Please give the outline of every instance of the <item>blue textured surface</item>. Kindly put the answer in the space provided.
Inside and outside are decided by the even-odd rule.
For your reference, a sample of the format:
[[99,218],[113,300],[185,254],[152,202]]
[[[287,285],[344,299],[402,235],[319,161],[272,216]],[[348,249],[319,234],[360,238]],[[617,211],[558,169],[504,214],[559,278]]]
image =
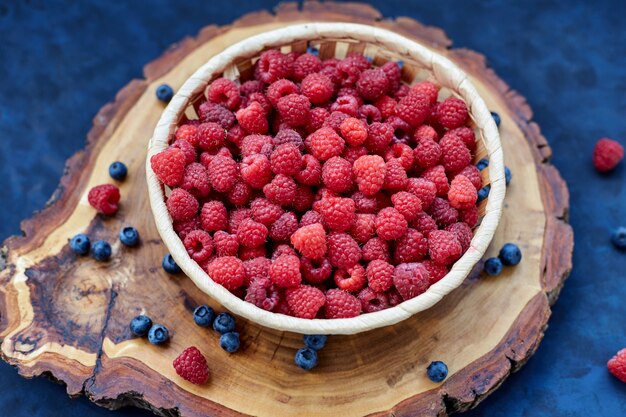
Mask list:
[[[626,254],[615,251],[608,242],[612,228],[626,221],[626,168],[622,165],[611,177],[598,176],[591,167],[590,156],[594,141],[601,136],[614,137],[626,143],[626,28],[626,3],[620,0],[577,4],[566,1],[447,1],[431,2],[388,0],[376,5],[385,16],[409,16],[444,29],[457,45],[483,52],[498,75],[526,97],[554,151],[554,161],[571,187],[571,222],[576,231],[575,267],[554,310],[549,329],[538,351],[526,366],[468,416],[626,416],[626,386],[607,374],[605,362],[618,349],[626,346],[626,288],[624,277]],[[0,0],[0,147],[1,208],[0,239],[19,232],[19,221],[43,205],[57,185],[65,160],[82,147],[94,113],[132,78],[141,77],[142,65],[155,58],[172,43],[210,23],[226,24],[246,12],[274,6],[274,1],[171,1],[85,2],[53,0]],[[0,365],[0,414],[16,416],[66,416],[115,416],[83,399],[68,400],[63,388],[41,378],[28,382],[2,361]],[[116,415],[147,416],[147,412],[127,408]]]

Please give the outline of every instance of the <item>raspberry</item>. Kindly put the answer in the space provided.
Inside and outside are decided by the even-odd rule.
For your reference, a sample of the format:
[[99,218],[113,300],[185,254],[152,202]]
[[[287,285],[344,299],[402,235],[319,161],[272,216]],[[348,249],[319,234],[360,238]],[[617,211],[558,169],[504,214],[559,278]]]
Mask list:
[[[229,214],[227,221],[227,231],[232,234],[236,234],[239,226],[243,220],[248,218],[252,218],[252,211],[247,208],[240,208],[238,209],[232,210]],[[222,228],[218,230],[223,230]]]
[[438,229],[437,224],[433,218],[424,212],[420,212],[413,221],[410,222],[410,227],[415,229],[421,233],[425,236],[428,237],[431,232]]
[[349,116],[356,117],[358,113],[359,103],[358,99],[354,96],[350,95],[339,95],[330,108],[331,112],[341,112]]
[[276,222],[274,222],[270,228],[269,235],[273,240],[277,242],[284,241],[288,241],[292,235],[298,228],[298,220],[296,216],[293,212],[287,212],[282,215]]
[[173,222],[173,228],[182,241],[186,237],[188,233],[201,227],[199,215],[198,217],[197,215],[188,220],[177,222]]
[[396,62],[392,61],[388,61],[380,68],[384,73],[386,77],[388,82],[388,86],[387,91],[391,94],[395,93],[401,84],[401,70],[399,66]]
[[375,214],[378,209],[377,205],[379,204],[375,198],[366,196],[359,191],[358,191],[351,195],[351,199],[355,202],[356,209],[358,213]]
[[301,269],[304,280],[309,283],[314,284],[320,284],[329,278],[332,272],[332,266],[326,257],[318,260],[313,260],[306,258],[301,258]]
[[429,286],[437,282],[443,278],[448,272],[447,266],[438,264],[431,260],[427,260],[422,263],[424,268],[428,271],[429,275]]
[[263,224],[250,219],[244,219],[239,226],[236,233],[238,241],[242,246],[249,247],[255,247],[263,245],[266,241],[268,234],[268,228]]
[[197,126],[191,125],[184,125],[178,127],[175,133],[175,137],[176,141],[184,141],[194,146],[198,146],[198,141],[199,139],[197,134],[198,130]]
[[412,142],[412,136],[414,130],[412,126],[398,116],[392,116],[386,120],[386,123],[390,124],[394,130],[394,134],[393,143],[397,143],[408,144]]
[[419,263],[403,263],[396,266],[393,278],[394,285],[400,294],[403,300],[409,300],[423,293],[428,289],[429,283],[429,275],[427,270]]
[[209,234],[202,230],[193,230],[185,238],[183,243],[190,257],[197,262],[200,263],[208,259],[213,254],[214,248],[213,240]]
[[621,381],[626,383],[626,349],[622,349],[612,358],[607,362],[607,367],[610,373]]
[[386,165],[384,159],[377,155],[367,155],[359,157],[354,163],[353,168],[354,176],[359,189],[364,195],[369,196],[375,195],[381,189],[384,184],[386,175]]
[[277,133],[273,139],[274,148],[284,144],[291,144],[295,146],[300,151],[304,151],[304,144],[301,135],[296,131],[292,129],[282,129]]
[[240,94],[244,96],[249,96],[250,94],[259,92],[263,92],[264,88],[265,87],[263,82],[258,80],[250,80],[245,82],[240,86],[239,91],[240,89]]
[[342,157],[352,164],[360,157],[368,154],[368,153],[367,149],[363,146],[359,146],[357,147],[346,147],[343,153],[342,152]]
[[327,102],[332,96],[334,89],[332,81],[325,75],[318,73],[306,75],[301,84],[301,93],[308,98],[311,103],[319,105]]
[[472,154],[476,149],[476,141],[474,132],[470,127],[462,126],[451,130],[446,133],[449,135],[454,135],[461,139],[466,146]]
[[252,196],[252,188],[246,183],[238,181],[232,188],[228,194],[228,199],[233,205],[238,206],[243,206],[247,204],[250,200]]
[[308,121],[306,127],[307,132],[312,133],[324,126],[326,120],[329,116],[329,113],[327,109],[320,107],[315,107],[309,111],[309,116]]
[[297,185],[296,192],[294,199],[291,205],[296,212],[304,212],[310,209],[313,203],[315,196],[312,191],[310,187],[302,185]]
[[358,110],[358,118],[366,124],[370,124],[376,122],[381,122],[382,118],[380,111],[377,107],[371,104],[366,104],[360,106]]
[[471,154],[461,139],[454,135],[444,135],[444,136],[439,143],[442,152],[441,163],[447,172],[455,173],[461,170],[471,163]]
[[239,258],[244,261],[257,258],[266,256],[266,249],[264,245],[260,246],[254,247],[241,247],[239,251]]
[[305,285],[300,285],[293,288],[289,288],[286,292],[286,297],[287,303],[294,316],[300,318],[311,319],[315,318],[319,310],[326,302],[326,298],[323,292],[317,288]]
[[325,316],[327,319],[344,318],[349,318],[358,316],[361,312],[361,302],[354,296],[345,291],[338,289],[331,289],[326,292],[326,297]]
[[362,121],[358,119],[352,117],[348,117],[342,122],[340,126],[340,130],[341,134],[349,146],[359,146],[364,143],[367,138],[368,133],[367,129],[367,125]]
[[407,220],[394,208],[388,207],[379,211],[379,212],[376,216],[375,225],[376,223],[376,230],[379,237],[385,240],[394,240],[399,238],[405,234],[407,229]]
[[273,260],[269,270],[269,277],[278,287],[294,287],[299,285],[301,281],[300,265],[300,261],[297,256],[285,254],[277,257]]
[[197,155],[196,150],[192,144],[184,140],[178,140],[168,147],[168,149],[176,148],[182,150],[185,156],[185,164],[187,165],[192,163],[196,161]]
[[409,222],[413,220],[417,217],[418,213],[422,210],[421,204],[421,200],[415,195],[409,192],[403,191],[391,195],[391,200],[395,209]]
[[237,111],[236,116],[237,120],[242,127],[246,130],[253,133],[264,134],[267,132],[269,127],[265,112],[265,111],[259,102],[251,102],[248,106]]
[[381,260],[388,261],[390,257],[388,243],[384,240],[378,237],[376,237],[371,239],[363,246],[362,253],[363,260],[369,261],[376,260]]
[[276,107],[282,121],[290,126],[303,126],[307,124],[310,106],[310,102],[306,96],[298,94],[290,94],[279,99]]
[[216,123],[212,122],[206,122],[208,123],[203,123],[198,126],[198,137],[199,139],[198,146],[204,150],[209,151],[214,151],[218,149],[223,146],[225,141],[227,132],[223,127]]
[[476,203],[478,196],[476,188],[468,178],[462,175],[458,175],[452,180],[448,194],[448,199],[451,206],[457,209],[468,209],[474,206]]
[[256,221],[262,223],[268,227],[276,221],[283,215],[284,211],[279,205],[275,204],[264,198],[257,198],[250,204],[252,218]]
[[455,235],[450,232],[442,230],[438,230],[430,233],[428,241],[429,249],[429,254],[432,260],[438,264],[447,265],[451,264],[457,260],[462,255],[462,247]]
[[241,145],[241,153],[243,157],[251,156],[255,154],[263,154],[269,158],[273,150],[273,140],[270,136],[262,135],[255,135],[249,135],[243,138]]
[[214,103],[222,105],[228,109],[233,110],[237,108],[241,100],[238,86],[231,80],[224,78],[218,78],[211,83],[208,87],[206,93],[208,101]]
[[225,230],[228,223],[228,213],[223,203],[219,201],[211,201],[203,204],[201,211],[201,224],[203,229],[207,231],[212,231]]
[[479,215],[478,210],[476,206],[475,206],[467,210],[459,210],[458,212],[459,216],[459,220],[467,224],[472,229],[478,222]]
[[216,123],[225,129],[230,129],[235,123],[235,115],[231,111],[220,105],[208,102],[205,102],[198,107],[198,114],[202,123]]
[[300,225],[301,229],[302,227],[317,223],[323,223],[323,219],[321,215],[316,211],[310,210],[303,214],[300,221]]
[[322,127],[308,137],[310,152],[316,158],[321,161],[327,160],[334,156],[340,156],[345,146],[344,140],[332,129],[328,127]]
[[448,201],[444,199],[437,197],[428,209],[428,212],[440,227],[444,227],[453,223],[457,222],[458,218],[458,212],[455,208],[451,207]]
[[[107,215],[111,215],[117,212],[120,198],[120,193],[117,186],[110,184],[104,184],[92,187],[88,194],[88,203],[99,212]],[[181,216],[178,220],[186,220],[193,216],[185,217],[187,210],[182,211],[185,215]],[[177,210],[179,210],[179,211],[183,210],[183,206]],[[179,191],[189,194],[183,190]],[[194,201],[193,196],[189,195]],[[186,200],[184,203],[188,204]]]
[[337,231],[345,231],[350,229],[356,218],[355,214],[356,208],[354,201],[348,198],[336,197],[327,197],[314,204],[314,209],[320,213],[326,226],[332,230]]
[[249,259],[243,262],[244,270],[244,285],[248,285],[254,281],[268,279],[269,269],[271,264],[271,260],[265,257],[259,257],[255,258]]
[[414,135],[416,142],[420,142],[425,139],[429,139],[439,143],[439,137],[436,130],[432,126],[426,125],[422,125],[415,130]]
[[267,98],[273,106],[276,106],[281,98],[287,96],[291,94],[296,94],[299,92],[298,87],[296,84],[289,80],[284,79],[280,79],[268,86],[266,93]]
[[[250,281],[245,294],[244,300],[261,308],[268,311],[272,311],[278,305],[280,296],[278,290],[271,280],[265,276],[263,276]],[[244,262],[244,268],[246,262],[254,261],[256,259],[268,259],[266,258],[255,258],[255,259]]]
[[436,113],[437,121],[444,127],[448,129],[453,129],[464,125],[468,117],[468,110],[464,101],[454,97],[449,97],[439,104]]
[[397,104],[396,100],[391,97],[387,96],[382,96],[375,102],[375,106],[377,107],[380,112],[382,119],[386,119],[390,117],[395,115],[395,108]]
[[245,157],[241,163],[240,172],[242,179],[253,188],[260,189],[270,182],[272,178],[271,165],[269,159],[263,155],[258,154]]
[[276,147],[270,157],[271,170],[276,174],[282,174],[292,176],[297,174],[300,170],[302,156],[297,146],[289,143],[285,143]]
[[413,149],[409,146],[405,144],[400,143],[396,143],[391,146],[385,153],[384,157],[386,162],[390,162],[392,160],[397,160],[406,172],[410,171],[413,167],[414,162],[415,158]]
[[398,87],[398,88],[394,94],[393,93],[393,98],[397,101],[399,101],[408,95],[410,91],[409,87],[403,84]]
[[436,166],[439,162],[441,158],[442,152],[440,147],[438,143],[428,138],[423,138],[418,142],[417,146],[414,151],[415,159],[420,168],[427,169]]
[[232,256],[218,257],[208,265],[207,271],[211,279],[225,288],[232,291],[242,286],[244,280],[245,270],[242,261],[236,257]]
[[349,234],[334,232],[327,236],[328,258],[332,266],[340,268],[347,269],[355,265],[361,258],[361,250],[358,244]]
[[332,81],[334,85],[340,85],[341,81],[341,75],[337,67],[338,60],[334,58],[330,58],[322,62],[322,68],[319,73],[325,75]]
[[381,153],[385,151],[393,139],[394,135],[394,129],[389,123],[381,123],[375,122],[368,126],[368,136],[365,142],[365,146],[370,152],[377,153]]
[[356,214],[356,219],[350,230],[350,233],[355,240],[360,244],[365,244],[369,240],[374,237],[376,232],[375,223],[376,214]]
[[273,260],[280,256],[285,255],[297,256],[295,249],[288,244],[284,243],[277,245],[273,250],[271,259]]
[[386,165],[386,170],[385,179],[383,187],[385,189],[396,191],[401,190],[405,190],[408,184],[407,174],[401,164],[398,160],[390,160]]
[[366,269],[366,275],[369,287],[375,292],[383,292],[388,290],[393,284],[394,266],[383,260],[378,259],[370,261]]
[[470,181],[476,189],[476,190],[480,190],[482,187],[482,180],[480,172],[478,168],[474,165],[467,165],[464,169],[460,171],[457,175],[458,176],[462,175],[469,179]]
[[208,169],[208,174],[211,184],[216,191],[224,193],[232,189],[238,179],[239,171],[237,164],[232,158],[219,155],[216,155],[209,164]]
[[316,73],[320,71],[322,67],[321,59],[312,54],[306,53],[299,56],[295,61],[293,65],[293,79],[297,81],[301,81],[307,77],[308,75]]
[[397,263],[414,262],[421,261],[428,253],[428,242],[422,233],[414,229],[409,228],[404,236],[398,239],[395,244],[394,255],[394,261]]
[[[197,213],[199,208],[199,204],[195,197],[187,191],[181,188],[177,188],[172,191],[167,200],[166,205],[173,221],[186,221],[192,219]],[[119,191],[118,193],[118,199],[119,197]]]
[[436,85],[431,82],[427,81],[423,81],[415,84],[410,87],[411,91],[416,93],[420,93],[427,97],[430,103],[431,104],[435,103],[438,97],[439,89]]
[[345,191],[351,188],[353,184],[352,165],[351,163],[340,157],[336,156],[329,159],[325,162],[322,168],[322,180],[325,186],[332,191],[340,193]]
[[272,111],[272,105],[264,94],[260,93],[252,93],[251,95],[245,98],[242,103],[242,107],[246,107],[253,102],[259,103],[262,107],[265,113],[268,114]]
[[397,305],[403,302],[402,296],[400,294],[395,287],[392,287],[391,289],[386,292],[387,297],[389,301],[389,305],[392,307]]
[[395,108],[395,114],[402,119],[414,127],[416,127],[423,123],[428,117],[430,113],[430,102],[428,97],[422,93],[413,91],[409,91],[407,95],[401,99],[399,101]]
[[371,288],[366,287],[361,290],[357,296],[357,297],[361,304],[361,308],[363,312],[369,313],[373,312],[380,311],[389,307],[389,303],[387,295],[384,293],[378,293],[374,292]]
[[154,155],[150,158],[151,167],[157,178],[166,186],[173,187],[179,184],[182,180],[184,175],[185,161],[185,155],[182,150],[175,148],[171,148]]
[[[430,168],[423,173],[422,172],[421,178],[431,181],[435,184],[438,196],[443,197],[447,196],[449,189],[449,184],[448,179],[445,172],[445,168],[441,165],[437,165],[437,166]],[[424,204],[425,207],[429,205]]]
[[207,171],[202,164],[193,162],[185,168],[183,179],[180,186],[183,189],[187,191],[196,197],[205,197],[211,192],[211,188]]
[[473,234],[471,229],[466,223],[460,222],[449,225],[444,229],[450,232],[455,235],[455,236],[461,245],[463,252],[467,251],[471,243],[473,236]]
[[345,270],[344,269],[340,269],[335,272],[334,279],[335,282],[339,288],[345,291],[352,292],[356,292],[360,290],[365,286],[366,280],[365,273],[365,269],[361,265],[357,264],[352,267]]
[[322,175],[322,167],[320,163],[313,155],[305,154],[301,160],[300,167],[300,171],[296,174],[295,178],[299,183],[312,186],[319,185]]
[[227,141],[239,148],[242,144],[243,140],[249,133],[239,125],[235,125],[227,131]]
[[217,257],[228,256],[236,256],[239,248],[239,243],[238,243],[236,235],[230,234],[224,231],[217,231],[214,233],[213,240]]
[[336,68],[340,82],[342,86],[354,86],[358,80],[361,71],[358,67],[354,65],[353,61],[348,59],[344,59],[337,62]]
[[267,84],[271,84],[281,78],[288,78],[292,71],[293,65],[288,58],[285,57],[280,51],[274,50],[269,50],[262,53],[255,65],[255,78]]
[[357,84],[357,91],[364,99],[372,101],[375,100],[386,93],[389,87],[388,79],[384,70],[379,68],[374,69],[369,69],[362,72],[359,77]]
[[185,349],[173,362],[173,366],[177,374],[184,379],[196,385],[201,385],[207,382],[209,378],[209,372],[208,365],[205,358],[197,348],[192,346]]
[[342,124],[344,120],[351,116],[341,111],[332,111],[324,121],[323,127],[330,127],[339,134],[340,129],[340,125]]
[[275,176],[271,182],[263,187],[263,191],[268,200],[281,205],[288,205],[295,197],[297,186],[294,180],[290,177],[280,174]]
[[593,162],[594,166],[598,172],[605,173],[614,169],[624,157],[624,148],[620,143],[614,140],[606,138],[602,138],[596,143],[593,154]]
[[291,237],[291,242],[296,249],[305,257],[311,259],[321,259],[326,253],[327,247],[325,231],[321,223],[310,224],[295,231]]

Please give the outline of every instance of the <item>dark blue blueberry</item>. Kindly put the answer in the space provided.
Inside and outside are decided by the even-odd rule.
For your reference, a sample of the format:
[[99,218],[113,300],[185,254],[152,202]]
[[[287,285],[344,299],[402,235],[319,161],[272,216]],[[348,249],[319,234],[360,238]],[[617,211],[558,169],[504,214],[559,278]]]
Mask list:
[[294,360],[296,365],[301,368],[308,371],[312,369],[317,366],[318,360],[317,353],[314,349],[308,348],[301,348],[296,352]]
[[156,95],[158,99],[159,100],[163,102],[168,102],[173,98],[174,92],[171,86],[170,86],[166,84],[163,84],[158,87],[156,91]]
[[112,252],[111,246],[108,242],[101,240],[95,242],[92,246],[91,251],[91,256],[98,261],[106,261],[110,259]]
[[509,168],[505,166],[505,180],[507,187],[510,183],[512,178],[512,174]]
[[477,201],[480,202],[484,200],[488,197],[490,190],[490,185],[486,185],[478,191],[478,197]]
[[116,180],[121,181],[125,179],[127,175],[127,168],[125,164],[121,162],[117,161],[112,163],[109,167],[109,174],[112,178]]
[[399,68],[402,69],[404,65],[404,61],[400,60],[399,60],[396,62]]
[[144,315],[139,315],[132,319],[130,323],[130,328],[131,332],[137,336],[146,336],[151,328],[152,326],[152,320],[148,317]]
[[434,382],[442,382],[447,377],[448,373],[448,369],[447,365],[443,362],[439,361],[434,361],[430,363],[427,369],[427,373],[430,380]]
[[222,349],[230,353],[233,353],[239,350],[240,346],[240,337],[238,332],[230,332],[220,335],[220,345]]
[[307,53],[315,56],[319,56],[319,50],[317,48],[309,46],[307,49]]
[[327,336],[325,335],[304,335],[304,342],[306,346],[310,348],[315,350],[319,350],[323,348],[326,344],[327,340]]
[[502,261],[498,258],[497,257],[493,257],[486,260],[484,265],[484,269],[487,274],[491,276],[495,276],[499,275],[502,271],[503,269],[503,265]]
[[215,314],[214,310],[210,307],[206,305],[200,305],[194,310],[193,315],[194,321],[198,326],[207,327],[211,326],[215,318]]
[[480,171],[481,171],[487,167],[489,166],[489,160],[487,159],[481,159],[476,165],[477,169]]
[[370,63],[374,62],[373,61],[373,57],[369,56],[365,56],[366,60]]
[[626,249],[626,227],[622,227],[620,226],[612,233],[611,240],[612,244],[617,248],[622,250]]
[[88,236],[84,234],[78,234],[71,238],[70,243],[70,249],[78,255],[85,255],[89,252],[91,244],[90,245],[90,240]]
[[213,329],[219,333],[224,334],[229,332],[233,332],[235,329],[235,318],[231,314],[227,313],[220,313],[213,322]]
[[133,227],[128,226],[121,229],[119,237],[122,244],[126,246],[133,247],[139,245],[139,235],[137,230]]
[[157,345],[165,343],[169,340],[169,333],[168,329],[164,326],[160,324],[156,324],[151,327],[148,334],[148,339],[151,344]]
[[519,264],[522,258],[522,254],[518,246],[512,243],[506,243],[501,249],[499,253],[499,257],[503,264],[509,266],[513,266]]
[[499,127],[501,122],[501,119],[498,113],[494,112],[491,112],[491,114],[497,127]]
[[181,272],[182,272],[180,268],[176,263],[173,258],[171,254],[167,253],[164,257],[162,261],[162,266],[165,271],[171,274],[177,274]]

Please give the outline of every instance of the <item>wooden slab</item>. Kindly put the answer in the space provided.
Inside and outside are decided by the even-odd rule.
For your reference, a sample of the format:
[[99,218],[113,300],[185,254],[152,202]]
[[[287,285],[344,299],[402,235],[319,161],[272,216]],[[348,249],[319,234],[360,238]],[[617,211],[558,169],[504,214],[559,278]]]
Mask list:
[[[360,3],[284,3],[272,14],[264,11],[247,15],[227,27],[207,26],[194,38],[186,38],[144,69],[145,79],[132,81],[96,117],[85,148],[69,160],[59,188],[45,209],[22,224],[24,235],[6,240],[0,256],[0,334],[2,357],[24,376],[48,375],[66,384],[69,396],[84,394],[99,405],[111,408],[132,404],[166,416],[305,415],[328,416],[443,416],[475,406],[529,359],[540,342],[553,304],[571,268],[573,233],[567,222],[569,198],[565,183],[549,161],[551,151],[523,97],[513,91],[486,66],[484,57],[469,50],[449,49],[452,43],[440,29],[427,27],[409,18],[383,19],[378,11]],[[184,277],[170,277],[161,270],[160,261],[166,251],[157,234],[149,209],[143,169],[147,142],[163,107],[154,98],[155,87],[166,81],[177,89],[194,70],[222,48],[251,35],[292,23],[316,20],[361,22],[395,30],[443,53],[465,69],[491,109],[502,115],[501,133],[506,162],[513,174],[500,227],[488,255],[493,255],[506,240],[519,243],[525,256],[522,264],[493,279],[475,273],[460,287],[433,308],[395,326],[354,336],[332,336],[315,372],[305,373],[292,364],[294,351],[303,344],[299,335],[267,330],[241,320],[242,351],[230,356],[219,348],[217,335],[194,326],[189,312],[198,304],[211,301]],[[111,181],[106,169],[113,160],[121,160],[129,166],[129,178],[120,186],[123,198],[120,212],[113,219],[96,215],[85,200],[90,186]],[[208,385],[199,388],[177,378],[170,362],[184,347],[197,345],[209,360],[213,378]],[[88,258],[77,258],[68,250],[67,239],[80,231],[113,242],[114,256],[110,263],[98,263]],[[170,328],[173,335],[168,347],[155,347],[140,339],[132,339],[127,327],[129,320],[143,311]],[[116,235],[123,225],[135,225],[143,236],[140,248],[121,248]],[[424,370],[432,360],[445,360],[451,374],[443,384],[431,383]]]

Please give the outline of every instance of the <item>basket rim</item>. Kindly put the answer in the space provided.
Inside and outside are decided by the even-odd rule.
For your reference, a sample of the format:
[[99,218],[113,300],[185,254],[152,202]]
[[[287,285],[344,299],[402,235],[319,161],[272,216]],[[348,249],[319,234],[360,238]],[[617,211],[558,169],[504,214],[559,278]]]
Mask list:
[[[482,257],[493,237],[501,216],[505,190],[503,154],[498,130],[485,103],[465,73],[447,58],[410,39],[390,31],[369,25],[346,23],[311,22],[287,26],[247,38],[229,47],[212,57],[189,77],[164,110],[149,142],[146,164],[146,174],[151,208],[158,231],[163,241],[178,265],[200,290],[213,298],[232,313],[269,328],[305,334],[353,334],[395,324],[431,307],[462,283]],[[238,298],[223,287],[211,280],[209,276],[187,253],[181,240],[174,231],[172,221],[165,203],[164,189],[151,168],[150,158],[167,147],[170,135],[193,97],[203,90],[213,75],[223,73],[235,58],[255,56],[266,48],[279,47],[296,41],[326,39],[350,39],[373,43],[420,62],[434,74],[438,83],[451,90],[466,101],[477,128],[482,131],[484,144],[490,161],[489,177],[491,188],[482,222],[476,229],[469,248],[453,265],[448,274],[422,294],[393,307],[378,312],[362,314],[354,318],[331,319],[303,319],[267,311]]]

